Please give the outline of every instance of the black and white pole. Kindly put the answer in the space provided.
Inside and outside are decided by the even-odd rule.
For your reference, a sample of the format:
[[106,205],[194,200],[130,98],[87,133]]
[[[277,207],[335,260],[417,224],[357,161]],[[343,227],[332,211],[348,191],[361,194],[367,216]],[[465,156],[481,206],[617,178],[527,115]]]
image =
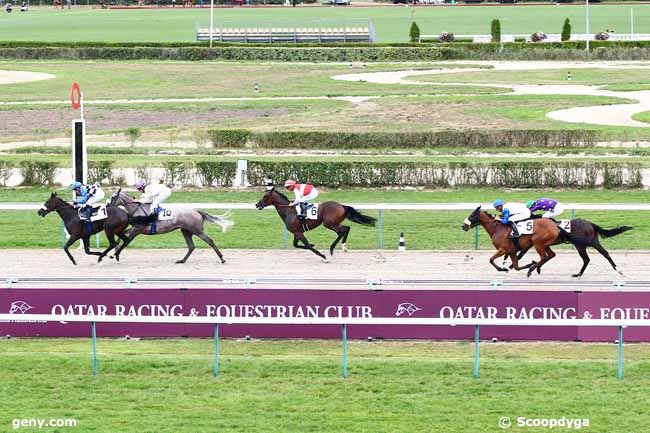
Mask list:
[[87,179],[88,165],[85,138],[85,122],[83,110],[83,94],[80,89],[78,83],[73,83],[71,91],[71,101],[73,109],[80,109],[80,118],[72,121],[72,158],[73,182],[87,183]]
[[401,232],[400,235],[398,251],[404,251],[406,250],[405,245],[405,241],[404,234],[405,233]]
[[266,182],[266,190],[269,191],[273,189],[274,187],[272,179],[269,177],[267,177]]
[[572,75],[570,71],[568,71],[567,74],[567,81],[571,81],[572,79]]
[[254,87],[254,89],[255,93],[259,93],[259,86],[258,82],[255,82]]

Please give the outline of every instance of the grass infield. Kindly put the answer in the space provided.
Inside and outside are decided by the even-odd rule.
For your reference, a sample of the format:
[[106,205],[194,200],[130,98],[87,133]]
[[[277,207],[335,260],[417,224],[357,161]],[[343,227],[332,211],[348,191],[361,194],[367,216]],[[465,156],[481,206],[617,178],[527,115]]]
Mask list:
[[[650,344],[625,345],[624,380],[616,379],[616,345],[575,343],[481,343],[480,380],[472,377],[473,345],[470,341],[452,342],[405,341],[349,341],[349,379],[341,378],[341,341],[302,340],[282,341],[252,341],[222,340],[220,347],[220,376],[212,377],[212,339],[132,340],[98,340],[99,376],[91,375],[91,340],[77,339],[0,339],[0,401],[0,430],[12,432],[11,421],[17,418],[76,418],[78,431],[88,432],[263,432],[412,432],[481,433],[501,431],[497,424],[501,417],[554,418],[589,419],[589,432],[644,431],[638,427],[650,424],[645,387],[650,369]],[[529,431],[513,427],[509,431]]]
[[[469,7],[356,7],[238,8],[218,9],[215,14],[215,23],[221,22],[234,27],[244,27],[300,25],[304,27],[320,19],[342,26],[345,20],[370,18],[376,29],[378,42],[408,42],[410,22],[417,21],[423,35],[437,35],[444,31],[460,34],[490,34],[490,23],[492,18],[500,18],[502,34],[530,34],[535,31],[560,34],[565,17],[571,19],[573,33],[585,33],[585,10],[581,4],[556,6],[549,5],[531,6]],[[92,9],[54,10],[48,7],[33,9],[27,14],[13,13],[0,15],[0,40],[88,41],[129,42],[190,42],[195,40],[195,28],[197,21],[205,25],[209,23],[209,9],[104,10]],[[613,29],[618,33],[630,33],[630,5],[595,5],[590,8],[590,27],[593,32]],[[639,4],[634,6],[635,32],[641,32],[650,25],[650,6]]]

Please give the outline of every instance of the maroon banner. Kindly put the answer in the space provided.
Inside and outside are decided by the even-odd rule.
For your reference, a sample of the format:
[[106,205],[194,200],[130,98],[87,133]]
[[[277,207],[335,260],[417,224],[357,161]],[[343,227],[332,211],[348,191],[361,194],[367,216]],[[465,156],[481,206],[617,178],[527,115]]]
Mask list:
[[[562,319],[581,318],[650,319],[650,292],[573,292],[442,290],[399,290],[377,291],[355,290],[251,289],[7,289],[0,291],[0,313],[12,313],[19,321],[22,314],[64,314],[136,316],[203,316],[223,318],[234,317],[304,317],[359,318],[368,317]],[[617,337],[617,328],[567,327],[482,326],[481,339],[509,340],[614,341]],[[473,326],[354,325],[348,327],[348,337],[353,338],[432,339],[473,339]],[[340,338],[340,327],[332,325],[223,325],[220,330],[223,337],[282,338]],[[211,337],[212,325],[126,323],[97,323],[99,337],[122,337],[127,335],[135,337]],[[22,336],[85,337],[90,336],[90,323],[56,323],[52,322],[30,323],[0,322],[0,335]],[[650,341],[650,328],[628,328],[625,332],[625,341]]]

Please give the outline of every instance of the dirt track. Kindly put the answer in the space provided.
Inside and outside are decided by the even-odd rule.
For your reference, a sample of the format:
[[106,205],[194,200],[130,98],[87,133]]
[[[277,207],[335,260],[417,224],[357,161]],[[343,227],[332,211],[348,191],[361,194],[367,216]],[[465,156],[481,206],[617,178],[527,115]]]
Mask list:
[[[498,273],[487,263],[491,253],[486,251],[450,252],[426,251],[381,251],[352,251],[348,253],[337,252],[327,263],[307,252],[292,250],[224,250],[227,264],[220,264],[213,253],[206,249],[197,249],[185,265],[173,263],[184,255],[184,250],[126,250],[120,263],[110,259],[98,264],[94,257],[87,256],[77,249],[71,252],[78,260],[78,266],[73,266],[61,250],[0,250],[0,278],[30,278],[110,277],[120,279],[115,282],[89,283],[37,283],[19,282],[16,287],[125,287],[125,278],[175,278],[252,279],[275,278],[289,280],[312,279],[357,279],[361,280],[372,279],[501,280],[508,282],[507,288],[537,289],[588,290],[593,288],[562,283],[558,280],[587,281],[617,281],[650,280],[650,252],[615,252],[611,255],[624,273],[623,278],[612,270],[604,258],[594,252],[585,276],[579,280],[572,280],[570,275],[578,270],[582,262],[574,251],[559,252],[558,257],[546,265],[541,276],[535,275],[528,281],[524,272]],[[241,283],[236,284],[183,282],[165,283],[148,283],[138,282],[133,287],[159,286],[184,287],[218,286],[223,287],[242,287]],[[254,287],[313,287],[295,280],[295,284],[258,282]],[[366,288],[366,284],[330,286],[321,282],[317,287],[340,288]],[[558,279],[557,285],[539,287],[532,283]],[[510,287],[509,282],[522,282],[519,287]],[[614,289],[614,285],[602,287],[595,290]],[[487,282],[479,287],[471,287],[490,289]],[[415,288],[404,284],[398,288]],[[450,285],[446,288],[461,288]]]

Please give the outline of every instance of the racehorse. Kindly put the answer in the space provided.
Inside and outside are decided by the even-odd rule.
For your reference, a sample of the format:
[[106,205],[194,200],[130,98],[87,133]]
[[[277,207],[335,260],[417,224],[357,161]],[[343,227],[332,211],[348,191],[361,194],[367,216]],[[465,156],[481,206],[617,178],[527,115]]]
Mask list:
[[[333,255],[334,250],[339,241],[342,241],[342,251],[347,252],[346,242],[351,228],[341,224],[346,218],[356,223],[368,226],[374,226],[377,219],[362,214],[353,208],[333,201],[327,201],[319,204],[317,219],[307,219],[305,222],[307,230],[311,230],[323,224],[327,228],[337,233],[337,237],[330,247],[330,254]],[[256,208],[261,210],[268,206],[273,205],[287,228],[294,236],[293,244],[294,248],[306,249],[326,260],[326,256],[319,252],[307,239],[304,234],[304,230],[294,207],[289,205],[290,201],[286,196],[273,187],[269,187],[262,199],[256,203]],[[301,247],[298,242],[304,243]]]
[[[64,247],[65,252],[74,265],[76,265],[76,261],[70,253],[68,248],[78,240],[82,239],[86,255],[98,255],[98,262],[101,262],[102,258],[118,244],[115,240],[115,234],[124,241],[128,238],[124,235],[124,231],[128,225],[128,216],[124,210],[117,207],[108,206],[106,209],[107,213],[107,218],[102,220],[91,222],[80,221],[78,210],[74,206],[66,202],[60,198],[53,192],[50,197],[38,211],[39,216],[44,217],[49,213],[53,211],[57,212],[62,220],[70,237]],[[109,242],[109,247],[102,252],[91,252],[89,245],[90,236],[103,230]]]
[[[634,228],[630,226],[622,226],[611,229],[605,229],[590,221],[582,219],[571,219],[570,232],[584,241],[573,244],[583,261],[582,269],[577,273],[571,276],[578,277],[582,276],[590,261],[590,259],[586,251],[587,247],[592,247],[598,251],[602,256],[606,258],[615,271],[622,275],[617,266],[605,248],[600,244],[599,235],[606,238],[614,237]],[[555,244],[571,242],[561,233]],[[519,260],[525,255],[529,248],[520,251],[517,257]]]
[[139,202],[122,192],[121,188],[111,196],[111,206],[124,206],[129,217],[129,221],[133,226],[129,232],[126,241],[117,248],[115,257],[119,262],[119,256],[126,246],[137,236],[141,234],[148,235],[168,233],[180,228],[188,248],[186,255],[175,263],[185,263],[195,248],[192,236],[197,236],[204,241],[213,249],[222,263],[226,262],[213,240],[205,232],[203,226],[205,221],[218,225],[222,228],[222,232],[226,232],[234,223],[227,215],[215,216],[208,213],[190,208],[174,208],[172,219],[156,221],[156,231],[152,230],[153,217],[150,216],[150,206]]
[[534,261],[524,266],[519,266],[517,251],[512,241],[509,237],[511,230],[510,226],[503,224],[485,211],[481,211],[481,206],[478,206],[464,222],[462,228],[466,231],[480,224],[488,232],[497,251],[490,259],[490,263],[500,272],[508,272],[508,268],[498,266],[494,260],[505,255],[509,256],[512,262],[512,267],[516,270],[528,269],[528,278],[535,269],[539,275],[542,266],[556,255],[549,247],[556,243],[561,234],[567,241],[575,244],[579,242],[584,245],[583,239],[566,232],[550,219],[539,219],[533,220],[533,235],[520,235],[519,240],[521,250],[527,250],[534,246],[540,257],[539,263]]

